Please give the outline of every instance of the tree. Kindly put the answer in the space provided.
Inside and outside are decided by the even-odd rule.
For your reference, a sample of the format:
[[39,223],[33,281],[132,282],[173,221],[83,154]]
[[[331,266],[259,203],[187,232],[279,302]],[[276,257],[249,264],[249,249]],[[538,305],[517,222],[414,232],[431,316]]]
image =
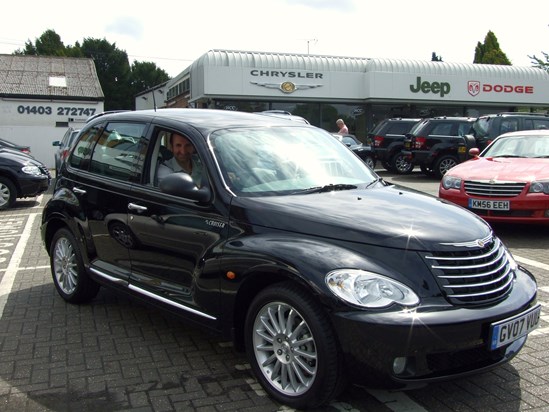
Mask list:
[[431,61],[436,62],[441,62],[443,61],[441,56],[437,56],[436,52],[432,52],[432,54]]
[[83,42],[81,48],[83,55],[94,60],[99,81],[103,89],[105,96],[105,110],[111,110],[132,109],[134,106],[134,102],[130,87],[130,67],[127,53],[117,48],[115,43],[110,43],[105,39],[101,39],[86,38]]
[[499,44],[495,35],[492,31],[488,31],[483,44],[482,45],[479,41],[475,49],[474,63],[483,64],[506,65],[511,65],[511,63],[504,52],[500,48]]
[[540,68],[548,72],[549,72],[549,54],[542,51],[541,53],[542,53],[545,59],[545,62],[541,59],[535,56],[535,55],[531,56],[527,56],[531,59],[532,59],[532,63],[535,67]]
[[60,37],[54,30],[46,30],[34,43],[30,40],[26,42],[24,50],[15,50],[14,55],[32,55],[78,57],[88,57],[94,60],[98,78],[105,96],[104,110],[135,109],[134,95],[169,80],[168,74],[151,62],[135,62],[130,69],[127,53],[123,50],[118,49],[115,43],[111,44],[105,39],[85,38],[82,43],[76,42],[74,46],[65,46]]
[[132,95],[134,96],[141,92],[152,88],[155,86],[163,83],[170,79],[169,75],[163,70],[157,67],[155,63],[151,62],[141,62],[135,61],[131,67],[131,78],[130,82]]

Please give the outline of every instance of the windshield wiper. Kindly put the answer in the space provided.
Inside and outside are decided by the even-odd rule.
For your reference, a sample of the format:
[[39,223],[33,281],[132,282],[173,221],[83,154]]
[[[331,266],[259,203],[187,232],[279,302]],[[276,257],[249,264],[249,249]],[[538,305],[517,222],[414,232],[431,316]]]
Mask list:
[[346,184],[327,184],[329,185],[308,188],[291,193],[294,194],[301,194],[318,193],[335,191],[356,189],[357,187],[356,185]]

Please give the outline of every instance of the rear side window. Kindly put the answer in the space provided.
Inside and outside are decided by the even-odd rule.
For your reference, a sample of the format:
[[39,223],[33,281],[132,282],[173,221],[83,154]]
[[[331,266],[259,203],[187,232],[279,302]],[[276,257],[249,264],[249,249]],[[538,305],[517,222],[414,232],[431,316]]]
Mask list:
[[387,130],[387,134],[403,135],[407,133],[414,125],[414,123],[410,122],[393,122],[395,123],[390,123],[388,128]]
[[449,123],[445,122],[443,123],[439,123],[434,126],[430,134],[431,135],[443,135],[448,136],[453,135],[453,123]]
[[90,128],[83,132],[75,146],[75,147],[70,156],[68,162],[70,166],[79,169],[87,170],[88,169],[91,157],[93,145],[99,134],[101,129],[99,124],[95,126]]
[[90,171],[105,176],[121,180],[133,182],[139,182],[141,179],[146,151],[148,146],[144,134],[146,128],[146,124],[113,122],[108,124],[103,131],[94,148],[91,158],[91,164]]
[[496,133],[494,137],[498,136],[500,134],[511,132],[519,130],[519,119],[517,118],[505,118],[501,120],[501,121],[499,133]]
[[547,119],[524,119],[524,129],[527,130],[548,129],[549,129],[549,118]]
[[473,133],[472,124],[473,123],[460,123],[458,126],[458,130],[457,134],[458,136],[462,136]]

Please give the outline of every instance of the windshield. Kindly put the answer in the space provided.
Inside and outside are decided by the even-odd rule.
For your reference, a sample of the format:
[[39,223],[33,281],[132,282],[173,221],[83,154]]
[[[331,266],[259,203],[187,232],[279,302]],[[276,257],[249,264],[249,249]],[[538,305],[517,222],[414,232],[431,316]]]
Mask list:
[[305,127],[269,127],[252,129],[240,128],[216,131],[210,136],[210,143],[221,173],[228,187],[237,195],[256,196],[290,194],[330,185],[341,188],[349,189],[353,186],[368,184],[378,179],[378,176],[355,155],[328,133],[320,129]]
[[496,140],[482,153],[482,157],[515,157],[538,158],[549,158],[549,135],[531,135],[529,136],[515,136],[503,137]]

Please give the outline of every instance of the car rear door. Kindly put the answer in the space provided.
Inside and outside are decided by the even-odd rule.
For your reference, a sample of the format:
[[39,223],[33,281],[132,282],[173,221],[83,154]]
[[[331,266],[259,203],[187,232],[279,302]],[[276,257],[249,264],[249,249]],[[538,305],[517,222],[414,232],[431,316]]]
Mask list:
[[129,199],[132,185],[140,181],[143,172],[144,156],[148,143],[144,137],[148,124],[142,123],[117,121],[97,125],[83,131],[68,161],[67,172],[63,174],[63,182],[73,194],[81,215],[76,217],[86,240],[90,267],[96,274],[107,277],[111,280],[128,280],[131,269],[128,249],[131,245],[131,234],[127,224]]

